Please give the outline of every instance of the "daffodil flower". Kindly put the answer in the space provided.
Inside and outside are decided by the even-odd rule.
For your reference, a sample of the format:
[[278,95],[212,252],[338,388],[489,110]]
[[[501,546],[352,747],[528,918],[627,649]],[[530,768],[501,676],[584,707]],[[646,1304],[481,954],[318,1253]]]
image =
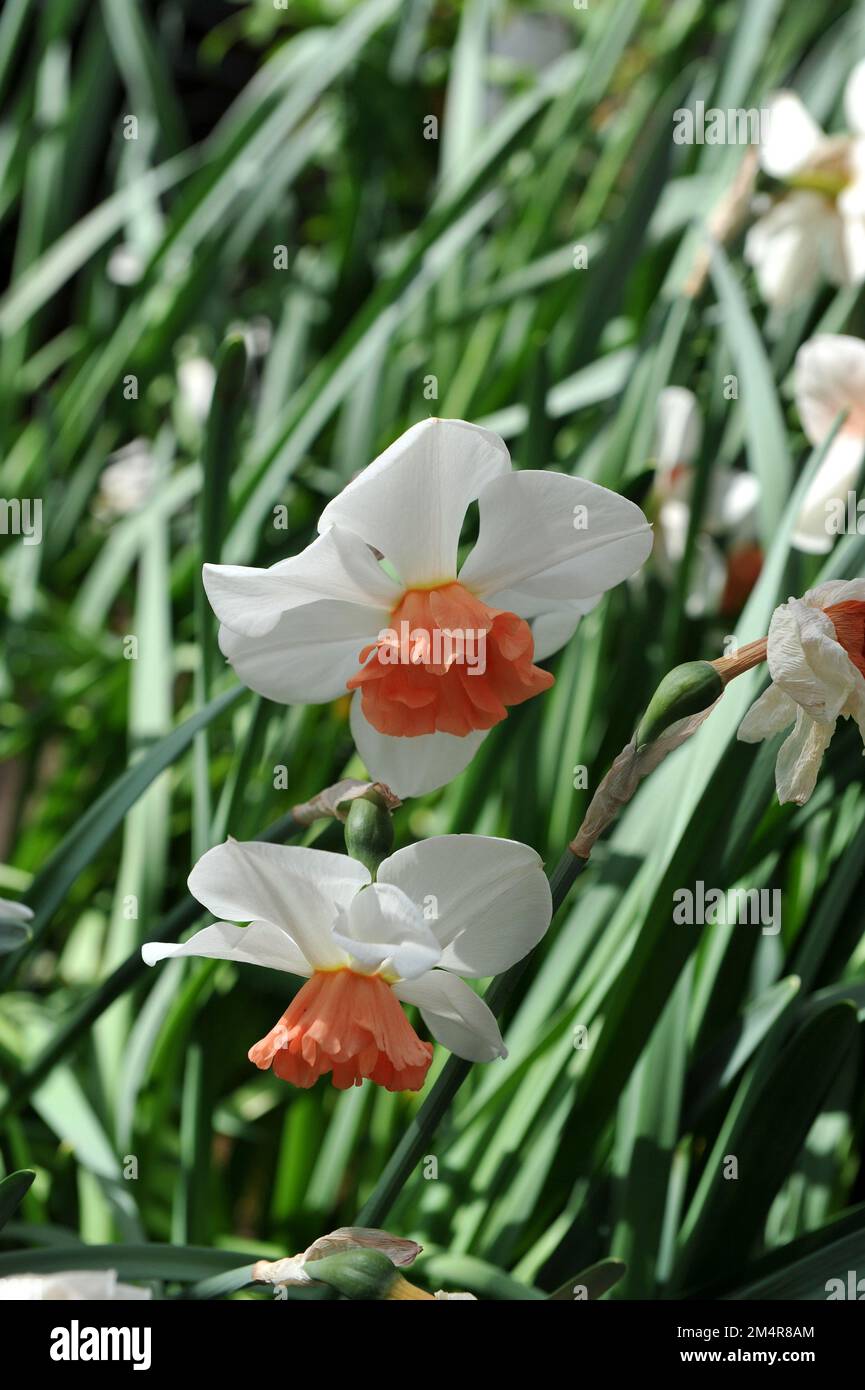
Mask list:
[[844,102],[848,133],[827,136],[810,115],[799,97],[792,91],[778,91],[769,103],[768,133],[760,148],[760,163],[765,173],[787,185],[787,189],[752,226],[745,241],[745,259],[753,266],[762,298],[770,305],[784,309],[809,294],[824,276],[833,285],[855,285],[865,280],[865,63],[859,63],[852,71],[845,87]]
[[416,1004],[432,1036],[457,1055],[476,1062],[507,1055],[493,1014],[462,977],[484,978],[504,970],[528,953],[545,933],[552,915],[551,894],[537,853],[518,842],[471,835],[439,836],[398,851],[381,863],[374,884],[366,867],[346,856],[305,848],[230,840],[205,854],[188,877],[190,891],[213,915],[223,918],[180,945],[146,944],[141,950],[148,965],[167,957],[199,956],[264,966],[308,978],[274,1028],[249,1050],[251,1062],[304,1089],[328,1072],[339,1090],[368,1078],[390,1090],[418,1090],[433,1058],[432,1044],[419,1040],[400,1003]]
[[[603,593],[639,569],[652,547],[651,530],[639,507],[605,488],[569,475],[544,471],[513,471],[506,447],[497,435],[462,421],[430,419],[413,426],[327,505],[319,521],[320,537],[298,555],[266,569],[215,565],[204,566],[204,586],[220,624],[220,647],[244,684],[265,697],[284,703],[325,703],[353,689],[351,725],[355,743],[372,777],[387,784],[399,796],[417,795],[445,784],[466,767],[489,729],[506,717],[509,708],[550,687],[554,678],[534,665],[562,646]],[[459,538],[469,506],[478,501],[479,539],[458,570]]]
[[865,580],[829,581],[775,609],[767,638],[767,657],[772,682],[747,713],[738,730],[739,740],[756,743],[795,725],[777,754],[776,783],[779,802],[805,803],[813,792],[825,750],[831,741],[839,717],[854,718],[865,741]]
[[[689,616],[700,617],[708,613],[739,612],[760,572],[763,554],[756,540],[756,515],[760,485],[752,473],[719,467],[713,471],[695,549],[686,607]],[[703,423],[696,396],[687,388],[671,385],[660,392],[657,402],[653,454],[655,465],[653,496],[658,535],[653,559],[662,580],[671,585],[685,554],[691,523],[691,503],[695,482],[695,470],[702,447]]]
[[840,414],[844,417],[805,496],[793,536],[793,543],[798,549],[811,553],[827,553],[831,548],[836,536],[831,527],[830,511],[840,505],[842,515],[846,515],[848,493],[856,486],[865,453],[865,341],[847,335],[819,334],[803,344],[797,353],[794,376],[794,394],[802,425],[810,443],[817,448],[829,436]]

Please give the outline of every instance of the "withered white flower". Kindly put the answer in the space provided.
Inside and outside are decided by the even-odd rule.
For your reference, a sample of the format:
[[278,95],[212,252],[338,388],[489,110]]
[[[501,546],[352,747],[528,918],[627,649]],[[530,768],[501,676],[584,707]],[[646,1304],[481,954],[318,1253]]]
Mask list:
[[824,554],[830,550],[837,533],[831,528],[839,507],[846,515],[848,492],[855,488],[865,453],[865,341],[848,335],[818,334],[804,344],[797,353],[794,378],[795,399],[804,430],[811,444],[817,448],[829,436],[839,415],[845,417],[807,491],[793,536],[793,544],[802,551]]
[[767,656],[772,682],[747,713],[738,730],[739,740],[756,743],[794,726],[779,752],[776,765],[776,784],[779,801],[803,804],[812,795],[824,753],[841,717],[854,719],[865,742],[865,579],[827,582],[775,609],[768,633]]
[[[401,798],[443,786],[466,767],[489,729],[506,717],[509,709],[552,685],[553,677],[533,664],[561,648],[603,593],[635,572],[649,555],[653,534],[636,504],[584,479],[549,471],[513,471],[507,449],[497,434],[462,421],[429,419],[410,428],[327,505],[319,521],[320,537],[300,554],[266,569],[205,564],[204,587],[220,622],[220,647],[242,681],[261,695],[282,703],[323,703],[353,690],[351,726],[357,748],[372,778],[384,782]],[[479,539],[458,570],[459,537],[469,506],[478,501]],[[436,651],[447,633],[465,634],[467,654]],[[425,638],[404,658],[391,635],[405,631]]]
[[794,91],[779,91],[769,103],[768,133],[760,148],[760,165],[767,174],[787,185],[787,190],[751,228],[745,242],[745,260],[753,265],[761,295],[773,307],[786,308],[812,291],[823,277],[835,285],[855,285],[865,280],[865,61],[854,68],[846,84],[844,102],[848,133],[826,136]]

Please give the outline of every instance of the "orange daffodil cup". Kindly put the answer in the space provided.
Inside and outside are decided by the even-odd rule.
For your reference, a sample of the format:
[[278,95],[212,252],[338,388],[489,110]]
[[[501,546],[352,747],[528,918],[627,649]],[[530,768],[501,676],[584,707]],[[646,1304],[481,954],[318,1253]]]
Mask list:
[[[319,537],[302,552],[267,569],[205,564],[204,585],[220,624],[219,645],[244,685],[280,703],[323,703],[353,690],[350,727],[367,770],[401,797],[423,794],[447,783],[467,766],[487,732],[514,707],[551,686],[553,677],[535,665],[562,647],[602,594],[638,570],[652,549],[651,528],[637,505],[594,483],[552,471],[513,471],[505,444],[496,434],[463,421],[430,419],[410,428],[327,505],[319,521]],[[457,558],[466,511],[476,500],[479,512],[479,538],[460,569]]]
[[191,894],[220,920],[179,945],[145,944],[141,953],[150,966],[165,958],[195,956],[263,966],[308,978],[277,1023],[249,1052],[250,1061],[305,1089],[327,1072],[340,1090],[369,1078],[389,1090],[417,1090],[422,1086],[433,1056],[433,1045],[418,1038],[401,1005],[416,1004],[428,1029],[439,1042],[464,1059],[486,1062],[507,1054],[493,1013],[461,977],[484,978],[505,970],[529,952],[546,932],[553,911],[550,889],[538,854],[514,841],[471,835],[444,835],[398,851],[381,862],[374,884],[366,867],[346,856],[307,848],[229,841],[207,852],[194,867],[188,881]]

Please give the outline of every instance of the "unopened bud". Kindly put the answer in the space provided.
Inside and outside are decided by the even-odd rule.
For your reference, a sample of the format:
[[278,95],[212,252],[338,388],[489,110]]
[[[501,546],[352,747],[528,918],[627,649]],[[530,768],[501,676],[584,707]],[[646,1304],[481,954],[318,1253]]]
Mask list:
[[724,682],[718,670],[708,661],[692,661],[676,667],[665,676],[657,688],[639,725],[635,738],[637,749],[651,743],[677,721],[707,710],[723,693]]
[[370,792],[351,801],[345,823],[345,843],[348,854],[367,867],[374,879],[381,862],[393,851],[394,833],[391,813],[384,801],[376,792]]
[[378,1300],[433,1299],[433,1295],[427,1293],[408,1282],[385,1254],[376,1250],[355,1249],[307,1263],[306,1271],[313,1281],[327,1285],[349,1299],[362,1300]]

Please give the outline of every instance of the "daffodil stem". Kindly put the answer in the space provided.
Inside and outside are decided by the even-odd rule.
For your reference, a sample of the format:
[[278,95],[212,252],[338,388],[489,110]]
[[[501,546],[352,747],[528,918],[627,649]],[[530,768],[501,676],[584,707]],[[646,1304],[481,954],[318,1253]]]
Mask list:
[[[355,1225],[377,1228],[383,1224],[409,1176],[426,1153],[430,1140],[447,1112],[456,1094],[470,1072],[473,1064],[451,1055],[426,1100],[410,1124],[379,1179],[378,1183],[357,1217]],[[563,903],[571,887],[589,861],[566,850],[549,876],[554,916]],[[505,1010],[532,957],[532,952],[505,973],[495,978],[484,995],[484,1000],[497,1017]]]

